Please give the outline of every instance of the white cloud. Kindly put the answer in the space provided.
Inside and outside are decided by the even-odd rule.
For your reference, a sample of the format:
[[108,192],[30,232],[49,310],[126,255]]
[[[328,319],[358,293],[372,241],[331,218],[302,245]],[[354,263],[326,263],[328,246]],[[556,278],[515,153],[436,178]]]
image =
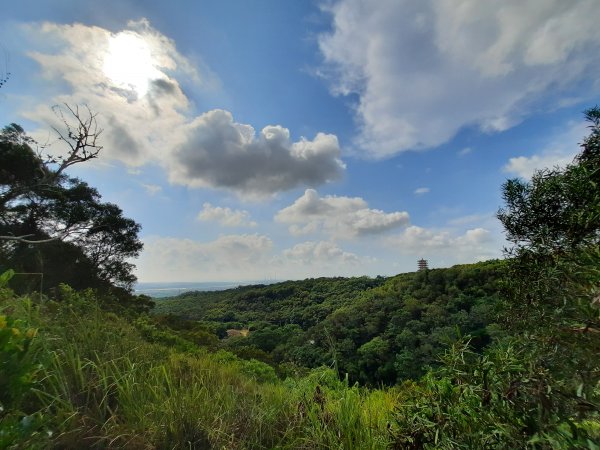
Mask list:
[[144,281],[159,281],[163,282],[186,281],[239,281],[273,279],[296,279],[300,277],[365,275],[376,260],[372,258],[360,256],[342,249],[330,242],[304,242],[278,253],[274,253],[272,240],[266,236],[257,234],[223,235],[213,241],[204,242],[188,239],[155,236],[144,239],[144,250],[137,263],[137,275]]
[[[127,29],[116,34],[99,27],[90,27],[82,24],[64,25],[49,23],[24,25],[23,32],[29,37],[37,37],[28,55],[40,65],[40,75],[52,82],[45,94],[36,97],[32,107],[32,100],[24,105],[22,113],[26,118],[39,122],[46,129],[48,124],[61,128],[60,119],[50,110],[49,105],[66,103],[73,104],[88,104],[93,111],[99,113],[98,120],[104,131],[102,135],[103,156],[122,161],[133,167],[152,161],[160,161],[169,154],[168,150],[181,140],[181,133],[174,133],[186,123],[185,112],[189,111],[189,102],[182,90],[177,78],[201,79],[184,57],[178,53],[174,42],[153,29],[145,20],[129,23]],[[136,72],[136,67],[129,67],[130,76],[137,81],[129,85],[114,79],[104,69],[104,62],[110,55],[111,41],[123,36],[128,36],[148,45],[151,69],[142,74]],[[147,83],[145,96],[140,94],[140,79]],[[40,47],[40,41],[48,43],[48,47]]]
[[373,271],[377,259],[367,256],[363,256],[344,250],[334,243],[327,241],[306,241],[284,250],[281,255],[274,259],[275,269],[279,274],[296,277],[348,276],[357,276],[364,275]]
[[[102,28],[80,24],[64,25],[49,23],[24,25],[22,29],[23,39],[29,46],[28,55],[39,64],[39,75],[50,82],[46,86],[47,91],[23,101],[21,115],[40,124],[47,131],[48,125],[60,127],[61,122],[47,105],[56,104],[87,104],[94,111],[99,113],[98,120],[104,131],[102,135],[103,157],[124,162],[132,168],[155,163],[166,169],[171,182],[189,186],[227,189],[246,196],[262,197],[300,186],[314,186],[338,178],[345,168],[340,158],[340,149],[336,136],[319,133],[312,140],[303,138],[293,141],[288,130],[280,125],[265,126],[257,137],[251,125],[234,122],[231,112],[213,109],[194,118],[191,103],[181,87],[183,82],[190,83],[199,90],[215,87],[214,78],[206,68],[200,73],[190,61],[178,51],[174,42],[151,27],[147,19],[129,22],[127,29],[114,33]],[[33,135],[46,142],[48,134]]]
[[456,154],[461,157],[465,156],[471,153],[472,152],[472,148],[470,147],[466,147],[462,149]]
[[359,197],[328,196],[322,197],[313,189],[307,189],[304,194],[291,205],[279,211],[275,216],[275,220],[282,223],[290,224],[290,232],[294,235],[299,235],[313,233],[321,231],[329,235],[333,238],[350,238],[363,235],[376,234],[384,232],[388,230],[406,225],[409,220],[408,212],[398,212],[386,213],[380,210],[368,208],[367,202]]
[[233,210],[227,207],[216,207],[207,202],[203,204],[203,208],[197,216],[198,220],[205,221],[214,221],[223,226],[230,227],[257,227],[257,222],[250,220],[250,215],[248,211],[242,210]]
[[510,158],[508,163],[504,166],[503,171],[507,173],[513,174],[523,178],[530,178],[536,170],[540,170],[546,168],[563,167],[572,162],[576,152],[568,154],[550,152],[539,155],[534,155],[530,157],[525,157],[523,156]]
[[523,178],[528,179],[532,176],[535,171],[547,168],[564,167],[572,162],[575,156],[579,153],[580,149],[578,144],[588,132],[585,123],[571,123],[565,127],[565,130],[552,137],[548,145],[537,153],[530,156],[520,156],[510,158],[507,164],[502,168],[503,172]]
[[317,185],[339,178],[345,167],[340,158],[340,149],[336,136],[320,133],[312,140],[303,138],[296,142],[291,142],[289,130],[279,126],[266,126],[257,137],[255,131],[251,126],[234,122],[231,113],[221,110],[213,110],[199,116],[187,128],[187,140],[176,149],[170,176],[172,182],[194,186],[225,187],[233,190],[244,196],[265,196],[275,192],[291,189],[300,185]]
[[495,214],[491,213],[487,213],[483,214],[473,214],[454,218],[448,221],[448,224],[454,226],[462,226],[470,224],[485,222],[489,223],[490,221],[497,222]]
[[146,190],[147,193],[151,195],[155,195],[160,192],[162,191],[162,187],[158,185],[153,184],[149,184],[141,183],[142,187]]
[[356,144],[372,157],[386,157],[404,150],[434,147],[449,141],[462,127],[475,125],[486,131],[502,131],[515,125],[541,102],[558,107],[598,86],[594,77],[600,68],[600,29],[597,25],[600,14],[596,0],[565,2],[561,0],[493,0],[485,2],[473,0],[338,0],[325,7],[333,15],[332,32],[319,36],[319,45],[324,58],[323,75],[328,78],[335,94],[358,94],[357,116],[361,129]]
[[272,241],[267,236],[256,234],[245,234],[243,235],[224,235],[211,242],[201,242],[190,239],[163,237],[150,237],[144,240],[144,250],[137,263],[137,272],[143,274],[144,281],[187,281],[210,280],[214,281],[229,280],[244,280],[265,278],[261,268],[268,264],[272,257]]
[[332,242],[322,241],[316,242],[312,241],[308,241],[296,245],[289,249],[284,250],[283,254],[288,260],[300,262],[307,265],[336,264],[340,264],[344,265],[349,264],[354,265],[359,264],[360,259],[356,254],[344,251]]
[[413,226],[409,226],[401,233],[387,238],[386,243],[399,251],[403,255],[408,254],[436,261],[445,260],[446,264],[474,262],[499,257],[501,253],[496,239],[489,230],[482,228],[470,229],[461,234],[452,233],[445,230],[436,230]]
[[422,195],[427,193],[430,192],[430,188],[426,187],[420,187],[422,188],[417,188],[414,192],[415,195]]

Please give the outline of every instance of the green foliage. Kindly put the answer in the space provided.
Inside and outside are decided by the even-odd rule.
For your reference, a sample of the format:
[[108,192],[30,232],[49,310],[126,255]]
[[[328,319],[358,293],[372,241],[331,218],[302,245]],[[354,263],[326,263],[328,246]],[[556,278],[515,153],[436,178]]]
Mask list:
[[508,180],[503,187],[503,195],[506,205],[498,215],[506,230],[508,239],[514,243],[516,252],[527,250],[535,251],[541,256],[550,254],[570,252],[597,244],[600,236],[600,109],[596,107],[586,111],[586,117],[590,123],[591,134],[581,144],[582,150],[573,163],[563,170],[557,169],[546,169],[536,172],[529,183],[518,179]]
[[597,417],[589,422],[577,417],[565,418],[555,413],[550,415],[548,408],[558,394],[545,386],[549,371],[541,366],[535,354],[512,343],[504,343],[493,347],[483,355],[477,355],[469,349],[468,342],[454,344],[442,360],[443,364],[435,371],[429,372],[419,384],[405,383],[397,417],[398,431],[396,439],[397,447],[409,449],[473,449],[551,448],[556,449],[594,448],[592,428],[600,423]]
[[[511,180],[504,187],[506,207],[498,213],[513,244],[511,259],[401,275],[390,278],[320,279],[241,288],[217,293],[195,293],[160,301],[159,315],[147,316],[149,298],[134,299],[131,308],[119,307],[121,291],[75,290],[59,283],[52,299],[36,305],[29,298],[17,298],[7,289],[0,289],[0,448],[100,448],[461,449],[600,449],[600,267],[600,199],[597,181],[600,173],[600,110],[595,108],[587,112],[592,132],[582,143],[583,151],[567,169],[538,172],[530,182]],[[249,328],[250,335],[224,338],[229,328]],[[359,386],[408,380],[392,388],[373,389]],[[10,272],[0,276],[0,284],[8,282]],[[500,311],[500,324],[491,322]]]
[[241,372],[251,378],[261,383],[268,382],[274,382],[278,379],[275,370],[269,365],[255,359],[249,359],[251,360],[245,361],[241,365]]
[[264,323],[282,327],[287,324],[294,324],[305,330],[318,323],[339,307],[352,303],[356,299],[365,291],[383,284],[384,278],[357,277],[359,278],[321,278],[298,281],[290,281],[269,285],[241,286],[235,289],[211,292],[189,292],[170,299],[161,299],[156,306],[155,314],[174,314],[186,319],[199,320],[215,323],[243,323],[248,325]]
[[500,282],[504,272],[504,263],[499,261],[489,262],[399,275],[390,279],[382,286],[367,292],[357,301],[337,310],[308,332],[306,342],[289,352],[301,363],[310,364],[311,358],[317,364],[328,364],[335,361],[341,374],[348,373],[351,379],[366,384],[394,384],[401,380],[410,378],[417,379],[426,372],[426,367],[438,365],[438,358],[449,343],[462,335],[473,335],[472,344],[479,351],[491,341],[491,335],[487,327],[495,320]]
[[[37,340],[37,328],[29,326],[32,307],[31,303],[27,298],[19,307],[21,314],[17,313],[13,308],[6,308],[3,303],[12,295],[9,291],[0,289],[0,448],[8,448],[16,442],[20,443],[22,448],[44,448],[44,440],[39,431],[41,426],[39,414],[27,414],[28,398],[40,377],[41,366],[36,360],[36,353],[33,349]],[[10,273],[6,273],[2,276],[6,282],[10,277]]]
[[0,288],[3,288],[7,286],[9,281],[13,278],[14,274],[14,270],[10,269],[1,274],[0,275]]
[[30,345],[35,337],[37,330],[28,326],[24,320],[14,318],[8,315],[0,314],[0,409],[8,408],[17,406],[23,395],[33,385],[36,367],[28,357]]
[[543,412],[539,420],[542,430],[536,436],[536,441],[557,448],[564,439],[577,441],[582,433],[580,425],[585,418],[597,422],[600,409],[600,360],[592,355],[600,354],[600,242],[600,123],[600,109],[594,108],[586,112],[592,133],[581,144],[582,150],[572,164],[561,170],[546,170],[536,173],[529,183],[513,180],[505,185],[506,208],[499,215],[513,244],[506,321],[517,345],[530,351],[533,365],[544,375],[540,380],[540,388],[548,392],[547,399],[539,399],[537,403]]
[[187,293],[174,298],[158,300],[155,312],[160,317],[171,317],[171,321],[203,325],[224,338],[226,329],[249,327],[249,336],[223,339],[219,345],[245,359],[257,359],[270,364],[292,364],[296,367],[336,366],[342,378],[347,373],[351,380],[373,385],[383,383],[391,385],[406,378],[419,378],[429,365],[437,365],[439,356],[451,341],[464,334],[473,336],[472,345],[479,350],[490,342],[493,332],[490,326],[496,313],[499,287],[505,264],[498,261],[399,275],[392,278],[326,278],[292,281],[266,286],[252,286],[217,292]]
[[[132,220],[124,217],[120,208],[114,204],[100,202],[101,197],[97,190],[81,180],[65,175],[64,170],[71,165],[93,158],[98,152],[90,152],[89,146],[93,136],[89,125],[95,124],[94,116],[90,115],[89,123],[72,111],[79,123],[85,125],[79,134],[69,132],[69,137],[62,140],[72,146],[67,158],[43,157],[41,153],[34,151],[31,146],[35,144],[18,125],[12,124],[4,128],[0,134],[0,261],[19,272],[44,272],[45,288],[55,287],[62,282],[66,282],[79,289],[91,287],[108,289],[113,283],[129,289],[136,278],[132,274],[133,265],[128,261],[139,254],[143,244],[136,238],[141,226]],[[20,277],[14,280],[12,287],[22,292],[33,290],[26,278]],[[69,139],[75,139],[76,143],[70,143]]]
[[396,396],[392,391],[368,392],[339,381],[335,373],[325,369],[316,370],[303,379],[277,380],[271,367],[257,361],[243,361],[233,354],[223,351],[213,354],[157,342],[153,335],[148,339],[139,319],[127,319],[101,309],[93,291],[77,292],[64,287],[61,302],[46,301],[27,310],[21,298],[3,299],[3,307],[11,309],[16,321],[26,318],[38,328],[36,362],[42,365],[37,386],[25,394],[27,410],[18,416],[12,411],[0,419],[0,441],[5,447],[26,448],[198,448],[348,448],[383,449],[389,446],[388,426]]
[[483,355],[476,355],[465,345],[452,347],[438,370],[429,372],[399,409],[396,444],[403,448],[469,448],[600,449],[600,351],[600,191],[598,187],[600,172],[600,110],[595,108],[587,112],[591,133],[582,143],[582,151],[566,169],[543,170],[536,173],[530,181],[510,180],[504,186],[505,208],[498,213],[513,244],[506,277],[503,322],[508,331],[507,335],[487,349]]

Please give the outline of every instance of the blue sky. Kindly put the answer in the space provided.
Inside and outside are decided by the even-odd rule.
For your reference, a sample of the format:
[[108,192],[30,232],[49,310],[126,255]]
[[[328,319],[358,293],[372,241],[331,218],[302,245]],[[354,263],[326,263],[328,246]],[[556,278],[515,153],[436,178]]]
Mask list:
[[[508,177],[529,177],[534,169],[569,163],[586,131],[581,111],[600,102],[599,12],[595,0],[463,1],[371,0],[302,1],[120,1],[21,0],[0,18],[1,73],[12,72],[9,82],[0,89],[0,122],[20,122],[39,142],[55,142],[50,128],[59,124],[51,106],[85,104],[98,114],[104,148],[100,158],[72,170],[141,224],[145,250],[136,263],[140,281],[236,281],[342,275],[387,275],[414,270],[421,256],[434,268],[500,257],[506,244],[495,214],[501,204],[501,185]],[[60,154],[59,143],[49,148]]]

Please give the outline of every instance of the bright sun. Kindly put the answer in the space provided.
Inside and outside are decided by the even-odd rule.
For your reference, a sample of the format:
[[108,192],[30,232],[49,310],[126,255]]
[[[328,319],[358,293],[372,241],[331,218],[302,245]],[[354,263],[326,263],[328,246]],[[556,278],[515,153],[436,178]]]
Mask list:
[[133,90],[140,97],[144,96],[148,90],[150,80],[156,77],[158,72],[154,64],[150,48],[147,42],[136,34],[126,32],[122,32],[110,38],[108,50],[104,60],[103,69],[105,75],[118,87]]

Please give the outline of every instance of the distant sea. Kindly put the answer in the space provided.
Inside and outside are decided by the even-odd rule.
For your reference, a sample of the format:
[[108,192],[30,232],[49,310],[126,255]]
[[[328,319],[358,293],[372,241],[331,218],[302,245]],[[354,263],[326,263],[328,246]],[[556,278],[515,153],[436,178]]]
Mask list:
[[278,281],[262,281],[228,282],[173,282],[169,283],[149,282],[138,282],[135,287],[135,294],[144,294],[156,298],[175,296],[186,292],[195,291],[213,291],[224,290],[248,285],[261,284],[270,284]]

